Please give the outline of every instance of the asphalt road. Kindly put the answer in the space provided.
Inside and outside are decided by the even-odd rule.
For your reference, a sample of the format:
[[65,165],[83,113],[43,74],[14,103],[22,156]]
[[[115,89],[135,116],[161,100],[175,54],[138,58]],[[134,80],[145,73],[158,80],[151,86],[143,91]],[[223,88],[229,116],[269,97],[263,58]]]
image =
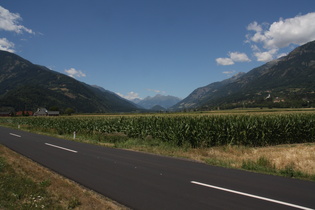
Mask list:
[[133,209],[228,209],[315,209],[315,183],[311,182],[249,172],[212,166],[196,162],[141,153],[86,144],[5,128],[0,126],[0,143],[54,171],[124,205]]

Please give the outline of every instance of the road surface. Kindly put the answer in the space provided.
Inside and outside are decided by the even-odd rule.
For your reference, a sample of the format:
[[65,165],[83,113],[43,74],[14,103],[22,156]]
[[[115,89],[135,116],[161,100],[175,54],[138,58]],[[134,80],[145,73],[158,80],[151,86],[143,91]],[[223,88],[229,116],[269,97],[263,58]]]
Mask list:
[[133,209],[217,209],[315,209],[315,182],[298,180],[237,170],[211,166],[197,162],[165,157],[137,152],[103,147],[50,137],[7,128],[0,127],[0,143],[7,147],[80,184]]

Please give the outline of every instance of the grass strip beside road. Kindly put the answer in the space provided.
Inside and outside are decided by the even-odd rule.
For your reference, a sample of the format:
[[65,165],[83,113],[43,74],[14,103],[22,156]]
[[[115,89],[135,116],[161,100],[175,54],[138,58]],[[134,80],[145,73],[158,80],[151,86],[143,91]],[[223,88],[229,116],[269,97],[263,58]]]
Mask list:
[[230,145],[206,148],[174,147],[163,142],[159,142],[153,139],[144,141],[140,139],[129,139],[128,141],[115,143],[115,147],[157,154],[167,156],[184,158],[222,167],[239,169],[268,174],[300,179],[315,181],[315,143],[291,144],[263,147],[232,146]]
[[7,148],[1,145],[0,146],[0,209],[110,209],[127,209],[127,208],[111,200],[83,187],[74,182],[67,179],[43,167],[27,158],[22,156]]

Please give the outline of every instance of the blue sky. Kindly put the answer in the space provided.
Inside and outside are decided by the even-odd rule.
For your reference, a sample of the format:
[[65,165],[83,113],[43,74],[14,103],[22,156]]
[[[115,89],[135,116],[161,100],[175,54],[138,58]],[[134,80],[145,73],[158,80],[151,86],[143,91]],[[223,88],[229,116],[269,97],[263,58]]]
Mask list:
[[286,54],[297,46],[315,39],[315,4],[313,0],[240,1],[226,0],[215,1],[207,0],[68,0],[34,0],[30,1],[11,0],[0,2],[0,49],[13,52],[34,63],[46,66],[51,69],[72,76],[79,80],[92,85],[97,85],[128,98],[142,98],[159,94],[176,96],[184,99],[195,89],[230,77],[239,72],[246,72],[270,60]]

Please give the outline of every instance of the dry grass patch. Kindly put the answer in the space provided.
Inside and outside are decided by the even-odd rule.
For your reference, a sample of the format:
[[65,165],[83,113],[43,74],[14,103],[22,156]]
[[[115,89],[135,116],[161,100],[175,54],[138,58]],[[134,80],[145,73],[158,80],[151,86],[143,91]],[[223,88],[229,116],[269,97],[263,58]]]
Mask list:
[[5,147],[0,144],[0,156],[4,157],[8,164],[12,165],[16,173],[20,174],[24,177],[30,178],[35,182],[43,185],[47,185],[47,190],[52,197],[52,199],[57,201],[60,206],[65,209],[127,209],[127,208],[115,202],[81,186],[76,183],[57,174],[43,167],[27,158],[20,155]]
[[249,161],[257,161],[261,158],[268,160],[272,166],[274,166],[276,170],[284,170],[288,167],[301,172],[308,175],[315,175],[315,143],[309,143],[305,144],[298,144],[284,145],[265,147],[258,147],[256,148],[240,146],[228,146],[216,147],[201,149],[190,149],[178,156],[184,156],[188,158],[203,162],[207,162],[211,164],[218,165],[222,165],[230,167],[241,168],[244,162]]
[[315,181],[315,143],[296,144],[292,144],[264,147],[228,146],[224,146],[205,148],[176,147],[169,145],[165,145],[161,143],[156,145],[152,145],[142,144],[137,141],[134,142],[130,140],[131,141],[120,145],[114,145],[117,147],[131,150],[157,154],[160,155],[176,157],[194,160],[212,165],[255,171],[261,173],[265,173],[290,177]]
[[315,144],[294,144],[292,145],[284,145],[273,147],[257,148],[259,149],[254,150],[254,154],[258,154],[258,155],[266,157],[274,164],[277,169],[283,169],[287,166],[293,166],[294,169],[310,175],[315,175]]
[[[195,160],[213,165],[243,169],[249,169],[243,166],[247,163],[252,164],[266,164],[262,167],[270,167],[262,171],[258,169],[257,172],[264,172],[299,178],[310,179],[315,181],[315,143],[293,144],[264,147],[262,147],[230,146],[232,145],[206,148],[173,147],[169,145],[165,145],[161,143],[156,145],[152,145],[142,144],[137,141],[134,142],[130,140],[131,141],[121,145],[119,144],[115,147],[145,152],[168,156],[184,158]],[[248,170],[256,170],[254,167]],[[292,175],[287,173],[295,173]]]

